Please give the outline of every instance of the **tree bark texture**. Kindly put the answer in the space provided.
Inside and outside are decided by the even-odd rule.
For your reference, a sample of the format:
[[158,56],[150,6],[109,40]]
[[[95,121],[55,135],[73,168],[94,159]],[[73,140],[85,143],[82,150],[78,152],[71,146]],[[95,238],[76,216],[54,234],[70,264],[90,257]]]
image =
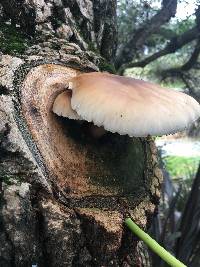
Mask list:
[[[146,229],[149,225],[160,195],[160,187],[162,176],[157,161],[156,149],[152,138],[134,138],[108,133],[100,139],[94,140],[88,133],[89,123],[80,124],[66,119],[58,118],[51,110],[54,99],[66,86],[68,78],[76,75],[81,72],[98,71],[112,62],[116,44],[116,32],[115,19],[116,5],[115,1],[24,1],[8,1],[0,0],[2,20],[11,19],[12,23],[20,24],[35,41],[22,55],[1,55],[0,68],[0,204],[0,266],[6,267],[36,265],[40,267],[53,266],[148,266],[140,242],[122,225],[126,216],[131,216],[135,222]],[[62,23],[55,25],[53,20],[57,16],[52,12],[57,12]],[[59,27],[65,28],[65,36],[59,36],[60,32]],[[91,42],[96,48],[91,50]]]

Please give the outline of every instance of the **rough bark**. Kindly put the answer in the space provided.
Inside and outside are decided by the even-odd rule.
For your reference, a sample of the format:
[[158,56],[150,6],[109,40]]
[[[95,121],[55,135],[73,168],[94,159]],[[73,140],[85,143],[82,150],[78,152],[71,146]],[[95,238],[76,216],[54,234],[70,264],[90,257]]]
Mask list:
[[51,37],[55,37],[78,44],[82,50],[90,50],[92,49],[109,61],[112,61],[115,53],[117,43],[116,24],[116,1],[114,0],[93,1],[89,0],[68,0],[70,1],[62,0],[51,0],[47,1],[41,0],[34,1],[30,0],[23,0],[19,1],[13,0],[9,1],[5,0],[1,0],[0,3],[3,6],[4,16],[9,17],[13,24],[17,24],[30,36],[43,41]]
[[[88,136],[87,130],[88,124],[80,125],[70,121],[58,118],[51,110],[56,95],[66,87],[68,77],[75,75],[80,72],[97,71],[102,68],[101,63],[111,59],[115,49],[115,41],[108,38],[108,50],[103,47],[106,42],[109,20],[105,22],[100,20],[100,7],[104,6],[107,12],[114,12],[115,1],[106,1],[105,5],[100,1],[80,1],[38,1],[38,6],[31,1],[22,1],[21,5],[17,5],[17,1],[1,1],[5,14],[15,20],[29,30],[45,28],[46,22],[39,23],[36,19],[40,9],[44,17],[48,5],[59,5],[61,11],[74,6],[73,11],[65,13],[65,23],[73,32],[73,39],[66,40],[53,37],[43,38],[47,32],[43,29],[40,39],[20,56],[2,55],[0,65],[0,195],[0,266],[31,266],[35,264],[40,267],[49,266],[148,266],[144,261],[144,256],[137,239],[133,237],[123,225],[124,218],[129,215],[141,226],[147,229],[150,224],[152,216],[160,195],[161,172],[157,165],[156,149],[152,139],[131,138],[109,133],[99,140],[95,140]],[[99,39],[94,42],[97,47],[101,47],[101,55],[84,46],[84,42],[88,43],[84,30],[92,37],[92,27],[96,23],[95,36],[99,35]],[[76,34],[76,25],[68,22],[72,20],[71,12],[78,23],[85,21],[87,26],[82,32],[81,39]],[[47,20],[52,26],[51,13]],[[29,21],[30,9],[34,15]],[[96,22],[89,24],[94,15]],[[11,11],[11,3],[15,7]],[[52,33],[57,36],[57,31]],[[41,9],[39,4],[44,5]]]

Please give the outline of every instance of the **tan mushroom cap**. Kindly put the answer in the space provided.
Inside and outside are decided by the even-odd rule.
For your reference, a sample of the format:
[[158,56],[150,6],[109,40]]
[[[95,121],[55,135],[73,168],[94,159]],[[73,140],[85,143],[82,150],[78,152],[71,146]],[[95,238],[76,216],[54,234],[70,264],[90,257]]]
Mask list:
[[200,117],[200,106],[196,100],[186,94],[172,90],[163,88],[158,85],[140,80],[106,73],[86,73],[75,77],[70,80],[70,88],[72,91],[71,105],[73,110],[77,112],[80,117],[87,121],[92,122],[99,127],[102,126],[107,130],[114,133],[116,132],[122,135],[128,134],[129,136],[142,137],[150,135],[162,135],[174,133],[185,129],[192,123]]
[[77,113],[77,112],[72,109],[71,104],[71,91],[67,90],[57,96],[54,102],[52,110],[53,110],[53,112],[59,116],[68,117],[66,118],[77,120],[81,120],[80,116]]

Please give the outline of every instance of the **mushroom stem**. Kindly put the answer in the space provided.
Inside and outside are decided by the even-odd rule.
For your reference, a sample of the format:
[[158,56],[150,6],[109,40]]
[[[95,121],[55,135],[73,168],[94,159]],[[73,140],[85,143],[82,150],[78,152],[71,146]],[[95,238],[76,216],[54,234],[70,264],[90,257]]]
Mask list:
[[101,138],[102,136],[106,134],[107,131],[102,127],[99,127],[93,124],[90,125],[90,130],[89,128],[90,133],[92,136],[93,137],[97,139]]

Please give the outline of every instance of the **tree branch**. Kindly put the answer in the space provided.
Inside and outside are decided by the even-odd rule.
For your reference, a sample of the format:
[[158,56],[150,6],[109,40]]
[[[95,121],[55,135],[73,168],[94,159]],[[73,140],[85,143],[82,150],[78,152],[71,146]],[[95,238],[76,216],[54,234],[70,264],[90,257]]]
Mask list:
[[189,59],[181,68],[182,71],[187,71],[191,69],[196,63],[198,59],[200,52],[200,39],[199,39],[193,52],[190,58]]
[[181,72],[188,71],[196,65],[200,52],[200,40],[199,38],[196,44],[196,45],[192,54],[186,63],[185,63],[180,67],[176,68],[172,68],[165,70],[162,72],[162,76],[163,76],[165,80],[165,78],[171,76],[179,75]]
[[194,40],[198,37],[200,36],[199,28],[196,26],[195,27],[189,30],[181,35],[175,37],[171,39],[169,43],[165,46],[165,48],[148,57],[141,61],[137,62],[132,62],[122,65],[118,72],[122,73],[127,68],[140,67],[144,67],[153,61],[159,58],[168,54],[176,52],[179,49],[188,43]]
[[139,28],[136,32],[132,33],[132,37],[120,50],[115,63],[117,69],[119,69],[121,65],[132,60],[135,52],[137,50],[144,44],[146,40],[152,33],[157,33],[160,28],[160,27],[171,19],[171,17],[174,17],[176,13],[177,4],[177,0],[163,0],[162,5],[162,9],[155,15],[149,20],[146,21],[141,28]]
[[[164,80],[168,77],[175,77],[181,79],[188,91],[189,95],[196,99],[199,103],[200,96],[198,92],[198,91],[195,90],[194,79],[190,74],[185,72],[186,71],[181,71],[181,68],[173,68],[175,69],[170,69],[164,72],[164,74],[160,74],[163,76],[162,80]],[[195,82],[198,83],[198,81]]]
[[[200,38],[200,5],[199,5],[195,13],[196,17],[196,26],[180,35],[173,37],[165,47],[165,48],[142,60],[137,62],[129,62],[124,64],[119,68],[118,73],[123,74],[123,73],[126,68],[143,67],[144,67],[153,61],[159,58],[168,54],[176,52],[179,49],[188,43],[189,43],[194,40]],[[186,70],[187,70],[198,55],[199,54],[198,49],[199,51],[198,45],[197,45],[191,58],[189,59],[192,61],[187,62],[187,65],[181,67],[186,68]]]
[[199,96],[197,92],[195,92],[195,90],[191,83],[191,77],[188,75],[182,72],[180,72],[180,76],[182,80],[185,84],[188,90],[190,96],[194,97],[198,102],[199,100]]
[[198,58],[200,53],[200,40],[199,38],[192,54],[186,63],[184,63],[181,67],[168,69],[168,70],[163,71],[161,74],[164,80],[165,79],[170,76],[175,77],[179,77],[183,81],[187,88],[189,92],[189,94],[198,100],[199,100],[199,95],[195,90],[190,82],[192,79],[188,72],[187,74],[186,72],[195,67],[197,63]]

